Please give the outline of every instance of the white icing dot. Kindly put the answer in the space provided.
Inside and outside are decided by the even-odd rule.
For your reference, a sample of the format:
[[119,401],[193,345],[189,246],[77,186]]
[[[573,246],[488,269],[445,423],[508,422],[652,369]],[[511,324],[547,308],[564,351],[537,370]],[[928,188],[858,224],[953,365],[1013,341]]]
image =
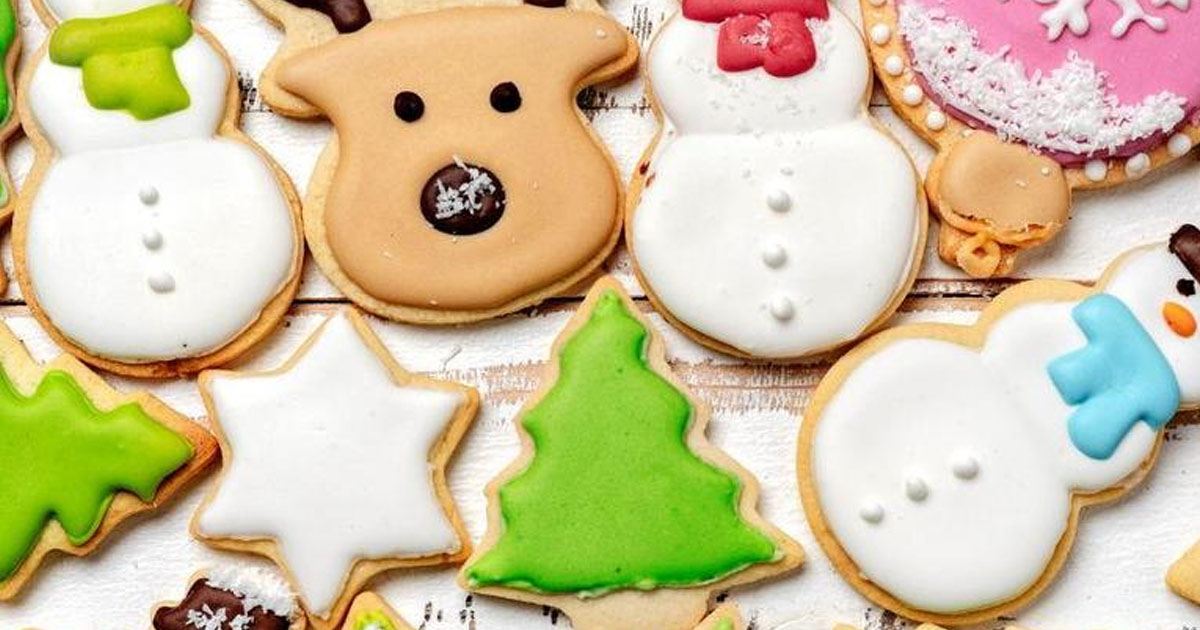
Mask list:
[[860,509],[859,514],[863,521],[872,524],[877,524],[881,522],[885,515],[885,511],[882,505],[875,501],[868,500],[864,502]]
[[886,73],[892,76],[900,76],[906,67],[902,59],[896,55],[891,55],[884,61],[884,69]]
[[950,462],[950,467],[954,476],[962,480],[969,480],[973,479],[979,474],[980,468],[978,460],[973,455],[968,452],[959,452],[953,456]]
[[1085,176],[1091,181],[1096,182],[1104,181],[1108,173],[1108,165],[1104,160],[1098,159],[1094,159],[1087,162],[1084,169]]
[[146,205],[154,205],[159,199],[159,192],[154,186],[145,186],[139,190],[138,195],[141,202]]
[[598,39],[606,39],[609,35],[605,30],[601,29],[596,29],[595,34]]
[[910,476],[905,481],[905,493],[908,498],[915,502],[922,502],[929,496],[929,489],[927,483],[921,478],[917,476]]
[[149,276],[147,280],[149,286],[155,293],[167,293],[173,291],[175,287],[175,283],[174,279],[169,273],[163,272],[158,272]]
[[142,234],[141,241],[146,248],[152,250],[157,250],[163,245],[163,236],[159,230],[153,228],[149,228]]
[[771,314],[776,320],[783,321],[791,320],[795,314],[795,308],[793,303],[788,297],[781,295],[777,295],[771,299],[769,307]]
[[777,212],[785,212],[791,209],[792,201],[790,194],[785,190],[778,188],[770,191],[767,196],[766,200],[768,207]]
[[775,268],[781,267],[787,261],[787,254],[783,246],[777,243],[772,243],[764,247],[762,251],[762,260],[768,267]]
[[869,0],[870,4],[877,7],[882,6],[885,4],[886,0]]
[[873,26],[870,32],[870,35],[873,42],[878,45],[885,45],[891,38],[891,28],[886,24],[879,23]]
[[1186,154],[1192,149],[1193,145],[1191,138],[1187,134],[1181,133],[1177,133],[1171,137],[1167,144],[1169,154],[1173,157],[1180,157]]
[[928,128],[934,131],[939,131],[945,128],[947,124],[947,117],[941,110],[931,110],[926,117],[926,124]]
[[1125,167],[1126,174],[1130,177],[1139,177],[1145,174],[1149,171],[1151,162],[1149,156],[1145,153],[1138,153],[1127,160]]
[[902,99],[905,104],[912,106],[919,105],[924,99],[924,93],[921,87],[915,84],[910,84],[904,88],[902,95]]
[[1041,175],[1046,176],[1050,176],[1052,172],[1052,170],[1048,167],[1042,167],[1040,170]]

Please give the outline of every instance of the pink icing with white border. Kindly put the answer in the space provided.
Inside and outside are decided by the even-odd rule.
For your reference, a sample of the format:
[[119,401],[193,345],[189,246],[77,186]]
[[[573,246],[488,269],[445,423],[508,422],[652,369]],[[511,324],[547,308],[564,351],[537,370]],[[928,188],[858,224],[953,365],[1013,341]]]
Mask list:
[[[1096,155],[1128,155],[1158,143],[1200,105],[1200,9],[1192,10],[1189,0],[900,0],[901,29],[914,60],[912,65],[935,100],[962,117],[981,122],[1003,134],[1047,150],[1068,163]],[[1006,126],[1005,119],[1019,120],[1028,110],[1018,112],[979,96],[981,83],[973,84],[971,92],[956,93],[952,74],[971,66],[960,56],[958,66],[950,67],[934,49],[962,36],[964,26],[974,40],[976,60],[989,59],[984,65],[993,80],[1010,72],[1028,82],[1022,88],[1046,102],[1056,88],[1085,84],[1096,88],[1087,108],[1069,105],[1074,97],[1055,103],[1043,102],[1040,111],[1050,111],[1059,119],[1072,116],[1106,120],[1107,134],[1092,133],[1087,124],[1074,125],[1070,141],[1058,142],[1053,131]],[[920,52],[923,45],[929,62],[923,66]]]

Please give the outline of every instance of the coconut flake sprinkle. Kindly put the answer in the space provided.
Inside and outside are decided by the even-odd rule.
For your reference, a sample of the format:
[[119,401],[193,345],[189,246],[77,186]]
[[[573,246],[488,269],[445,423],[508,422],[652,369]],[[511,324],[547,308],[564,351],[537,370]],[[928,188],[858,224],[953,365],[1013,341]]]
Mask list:
[[1037,148],[1079,156],[1112,153],[1131,143],[1173,130],[1185,119],[1187,99],[1168,91],[1148,96],[1137,104],[1122,104],[1109,89],[1106,73],[1098,70],[1093,62],[1072,51],[1063,64],[1049,73],[1037,71],[1027,75],[1023,64],[1010,56],[1009,46],[991,52],[981,49],[977,33],[958,18],[948,16],[943,8],[928,8],[917,2],[910,1],[900,4],[900,29],[909,48],[914,70],[919,73],[938,100],[993,129],[1001,138],[1020,141]]
[[[205,579],[211,587],[231,593],[241,599],[245,611],[250,612],[257,608],[280,617],[293,618],[297,613],[294,595],[288,586],[276,575],[260,568],[253,567],[221,567],[208,572]],[[231,623],[232,630],[239,630],[239,627]],[[193,626],[205,630],[210,629],[203,626]],[[224,617],[224,609],[220,609],[221,616]],[[191,615],[189,611],[189,623],[191,623]],[[241,624],[248,623],[249,619]]]
[[496,184],[490,175],[480,169],[467,165],[459,156],[454,156],[454,163],[469,175],[469,179],[456,187],[447,187],[439,178],[436,182],[438,192],[435,203],[435,218],[440,220],[454,217],[464,213],[475,215],[482,211],[487,196],[496,193]]

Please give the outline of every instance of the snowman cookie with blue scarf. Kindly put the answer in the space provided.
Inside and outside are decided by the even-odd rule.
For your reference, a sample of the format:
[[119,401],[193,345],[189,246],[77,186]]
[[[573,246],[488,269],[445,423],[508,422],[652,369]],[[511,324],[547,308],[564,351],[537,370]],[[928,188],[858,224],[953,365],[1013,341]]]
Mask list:
[[1155,462],[1165,425],[1182,409],[1200,406],[1200,294],[1200,229],[1185,224],[1167,242],[1137,249],[1118,259],[1095,287],[1045,279],[1024,283],[1002,293],[973,326],[922,324],[895,328],[872,338],[843,357],[819,385],[806,413],[799,447],[799,472],[805,512],[826,553],[844,578],[872,601],[905,617],[946,625],[977,623],[1008,615],[1035,599],[1052,582],[1072,547],[1083,507],[1116,500],[1142,480]]
[[23,75],[20,110],[37,157],[14,214],[14,254],[21,290],[38,319],[59,344],[86,361],[117,373],[159,377],[194,372],[232,360],[269,333],[282,318],[298,287],[303,252],[298,199],[284,172],[237,127],[240,96],[231,66],[219,43],[192,22],[185,5],[156,0],[44,0],[35,7],[52,32]]

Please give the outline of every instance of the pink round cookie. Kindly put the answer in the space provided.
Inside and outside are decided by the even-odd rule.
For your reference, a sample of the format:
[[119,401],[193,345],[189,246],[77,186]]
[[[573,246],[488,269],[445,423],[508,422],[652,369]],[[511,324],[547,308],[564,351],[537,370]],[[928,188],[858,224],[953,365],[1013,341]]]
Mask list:
[[912,68],[931,97],[957,118],[995,130],[1002,137],[1041,148],[1066,165],[1076,165],[1095,157],[1135,155],[1166,142],[1170,133],[1190,122],[1200,105],[1200,9],[1193,9],[1190,0],[898,0],[901,32],[911,57]]

